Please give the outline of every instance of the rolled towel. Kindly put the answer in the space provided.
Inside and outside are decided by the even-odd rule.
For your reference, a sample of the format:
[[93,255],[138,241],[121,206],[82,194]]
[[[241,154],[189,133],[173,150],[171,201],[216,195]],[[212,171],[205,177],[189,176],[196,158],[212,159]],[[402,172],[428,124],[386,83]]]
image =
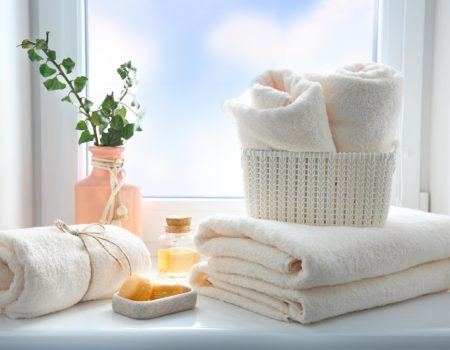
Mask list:
[[[81,301],[109,298],[118,290],[123,282],[130,275],[129,267],[133,273],[149,274],[151,266],[150,256],[143,241],[128,231],[119,227],[106,225],[104,233],[98,234],[109,253],[94,238],[83,235],[86,249],[81,238],[66,232],[61,232],[57,227],[42,227],[27,229],[12,230],[0,232],[0,308],[9,318],[32,318],[67,308]],[[86,231],[98,230],[98,228],[85,225],[71,226],[72,230]],[[131,266],[128,267],[127,256]],[[119,260],[120,264],[115,259]]]
[[240,98],[225,101],[225,111],[234,117],[237,123],[241,142],[243,148],[283,150],[297,152],[311,151],[330,152],[336,152],[328,123],[322,89],[319,83],[315,83],[304,79],[286,70],[280,71],[268,71],[257,78],[254,85]]
[[291,96],[287,93],[283,91],[278,90],[271,87],[255,83],[249,90],[251,102],[252,106],[259,109],[266,109],[284,107],[293,102],[292,101]]
[[351,312],[381,306],[406,300],[427,294],[447,290],[450,286],[450,258],[424,264],[393,274],[327,287],[320,287],[304,290],[287,289],[255,278],[247,277],[236,274],[227,274],[216,271],[204,263],[195,266],[192,271],[191,278],[191,284],[201,294],[233,304],[272,318],[284,321],[295,321],[307,324]]
[[391,152],[395,146],[399,117],[402,106],[402,77],[393,67],[374,63],[356,63],[331,72],[320,74],[308,74],[304,76],[309,80],[318,82],[322,85],[325,98],[327,112],[332,135],[338,152]]
[[215,269],[227,273],[236,273],[279,285],[285,288],[304,289],[320,286],[335,285],[393,273],[425,263],[450,257],[450,217],[404,208],[392,207],[384,228],[330,227],[313,226],[255,219],[230,215],[214,215],[200,222],[194,239],[199,252],[211,258],[211,262]]

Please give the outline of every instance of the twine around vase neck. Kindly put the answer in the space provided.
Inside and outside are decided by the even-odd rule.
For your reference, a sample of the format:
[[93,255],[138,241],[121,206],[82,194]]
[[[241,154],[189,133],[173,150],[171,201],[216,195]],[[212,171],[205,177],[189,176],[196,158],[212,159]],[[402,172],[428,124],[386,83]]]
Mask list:
[[109,171],[109,176],[111,192],[103,210],[100,222],[102,224],[113,224],[121,227],[121,220],[126,220],[127,218],[128,211],[126,207],[122,202],[121,198],[120,191],[124,184],[124,172],[123,168],[124,160],[123,158],[113,159],[105,159],[96,157],[92,157],[92,167],[99,169]]

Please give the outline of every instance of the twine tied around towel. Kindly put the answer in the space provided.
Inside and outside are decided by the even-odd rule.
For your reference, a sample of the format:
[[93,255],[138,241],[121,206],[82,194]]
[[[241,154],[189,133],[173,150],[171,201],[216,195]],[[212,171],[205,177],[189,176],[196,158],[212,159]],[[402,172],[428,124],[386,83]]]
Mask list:
[[[59,219],[54,222],[55,227],[62,233],[68,233],[79,238],[80,238],[84,248],[88,255],[89,260],[90,272],[90,277],[87,290],[81,299],[83,299],[89,290],[91,286],[93,277],[93,268],[91,256],[84,237],[89,237],[93,239],[103,248],[106,253],[110,256],[117,262],[119,266],[123,268],[123,264],[121,260],[115,255],[111,251],[104,243],[104,241],[116,247],[121,253],[125,258],[127,262],[129,275],[132,276],[132,268],[130,260],[128,256],[124,250],[116,243],[107,238],[100,236],[105,233],[105,226],[101,224],[97,223],[91,224],[86,226],[81,230],[70,228],[66,223]],[[99,230],[95,230],[96,226]]]
[[101,224],[112,224],[117,226],[121,226],[121,220],[128,220],[128,210],[121,200],[120,191],[124,184],[123,176],[119,181],[119,175],[124,173],[123,167],[124,159],[122,158],[112,160],[108,159],[93,157],[92,162],[93,167],[108,171],[110,176],[110,181],[111,193],[104,207],[100,221]]

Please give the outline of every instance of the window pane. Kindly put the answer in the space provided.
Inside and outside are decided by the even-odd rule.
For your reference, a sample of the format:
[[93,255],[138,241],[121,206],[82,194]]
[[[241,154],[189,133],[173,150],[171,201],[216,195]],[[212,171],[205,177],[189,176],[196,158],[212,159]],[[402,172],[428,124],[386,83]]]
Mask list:
[[224,115],[222,108],[224,100],[241,94],[256,75],[269,68],[289,68],[300,73],[319,71],[358,61],[368,62],[372,58],[374,2],[369,0],[319,1],[313,0],[116,0],[90,0],[88,4],[88,24],[90,97],[99,102],[106,92],[120,89],[120,82],[115,71],[119,64],[131,59],[138,69],[139,88],[138,95],[146,110],[142,133],[138,133],[127,145],[126,158],[127,182],[141,185],[143,196],[224,197],[243,196],[239,143],[233,121]]

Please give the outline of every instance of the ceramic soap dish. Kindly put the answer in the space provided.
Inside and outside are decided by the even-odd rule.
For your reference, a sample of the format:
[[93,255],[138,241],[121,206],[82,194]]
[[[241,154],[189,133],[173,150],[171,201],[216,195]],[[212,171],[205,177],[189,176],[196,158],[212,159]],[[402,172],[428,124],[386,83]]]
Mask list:
[[182,293],[175,295],[153,300],[145,301],[135,301],[124,298],[118,295],[118,293],[114,294],[112,298],[112,307],[114,312],[135,319],[150,319],[165,315],[188,310],[195,307],[197,299],[197,292],[186,286],[183,286],[184,290]]

